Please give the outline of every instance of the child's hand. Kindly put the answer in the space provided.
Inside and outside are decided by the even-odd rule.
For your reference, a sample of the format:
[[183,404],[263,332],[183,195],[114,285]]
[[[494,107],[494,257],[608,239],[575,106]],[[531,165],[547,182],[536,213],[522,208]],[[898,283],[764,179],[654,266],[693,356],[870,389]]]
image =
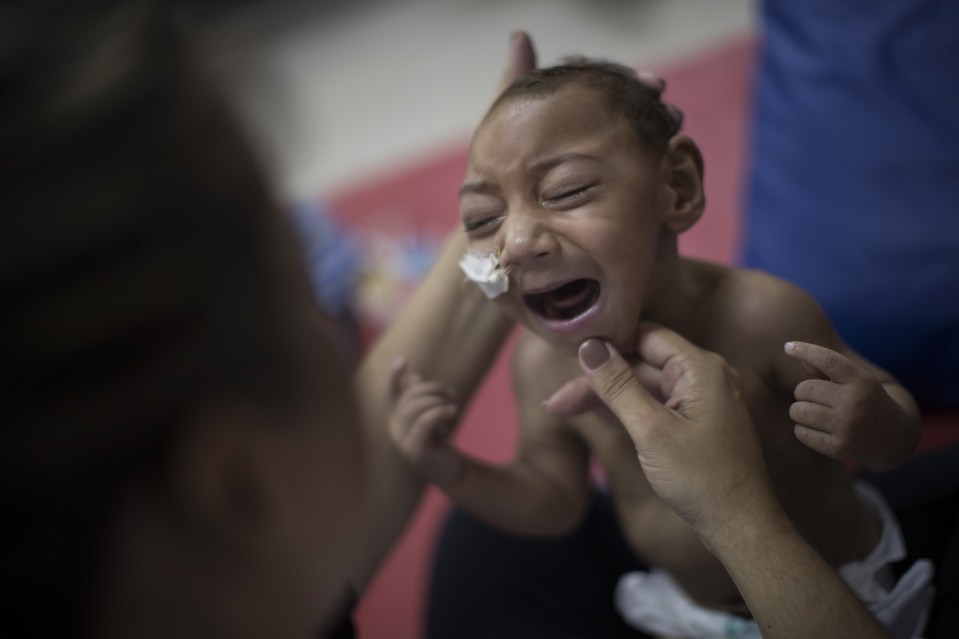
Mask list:
[[395,443],[407,458],[430,480],[441,485],[447,485],[457,480],[464,466],[460,455],[448,441],[459,409],[453,399],[454,392],[437,382],[422,380],[418,374],[407,371],[405,362],[398,359],[391,374],[390,385],[392,408],[389,423],[389,432]]
[[882,469],[891,465],[887,460],[896,455],[904,436],[912,430],[908,417],[903,409],[890,395],[876,376],[840,353],[824,347],[803,342],[788,342],[785,346],[786,354],[801,361],[805,367],[820,379],[806,379],[797,385],[794,392],[795,401],[788,412],[795,423],[795,436],[805,445],[827,456],[839,459],[853,459],[871,468]]

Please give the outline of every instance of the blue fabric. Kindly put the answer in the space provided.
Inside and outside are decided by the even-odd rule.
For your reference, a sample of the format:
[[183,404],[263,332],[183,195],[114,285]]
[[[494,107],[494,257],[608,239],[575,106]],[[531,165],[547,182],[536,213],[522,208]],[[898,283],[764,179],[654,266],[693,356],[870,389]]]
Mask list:
[[844,339],[854,348],[899,377],[927,405],[959,406],[959,3],[955,0],[768,0],[762,5],[764,37],[759,62],[743,262],[797,283],[818,299]]
[[324,310],[333,315],[339,315],[350,312],[353,294],[358,282],[362,253],[356,242],[336,225],[330,214],[323,206],[310,202],[300,201],[294,203],[290,209],[291,220],[299,238],[316,300]]

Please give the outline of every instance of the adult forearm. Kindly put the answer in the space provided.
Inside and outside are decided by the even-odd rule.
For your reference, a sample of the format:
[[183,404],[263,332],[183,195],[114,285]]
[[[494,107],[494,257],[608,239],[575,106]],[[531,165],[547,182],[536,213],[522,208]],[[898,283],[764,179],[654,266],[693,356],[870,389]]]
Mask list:
[[456,264],[465,252],[465,239],[461,233],[456,233],[447,242],[436,263],[405,306],[399,317],[375,345],[364,361],[355,379],[355,386],[368,443],[369,491],[370,514],[367,522],[368,542],[364,546],[363,559],[353,578],[355,587],[362,588],[404,527],[421,496],[424,484],[420,475],[400,453],[389,437],[387,426],[390,406],[388,391],[390,371],[397,356],[404,358],[410,370],[453,387],[465,404],[484,376],[513,324],[472,285],[468,284]]
[[783,513],[772,516],[752,518],[740,526],[730,526],[712,540],[711,547],[733,578],[751,611],[765,639],[793,639],[803,637],[825,637],[859,639],[890,639],[890,637],[836,573],[795,530]]

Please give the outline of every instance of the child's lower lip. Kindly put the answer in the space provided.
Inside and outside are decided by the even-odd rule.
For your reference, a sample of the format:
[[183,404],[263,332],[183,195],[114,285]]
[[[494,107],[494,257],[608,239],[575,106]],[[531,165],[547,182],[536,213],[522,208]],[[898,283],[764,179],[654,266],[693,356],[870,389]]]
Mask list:
[[536,318],[545,328],[551,332],[559,334],[570,334],[582,330],[596,316],[599,311],[600,301],[602,296],[600,295],[587,309],[575,317],[568,319],[551,319],[537,314]]

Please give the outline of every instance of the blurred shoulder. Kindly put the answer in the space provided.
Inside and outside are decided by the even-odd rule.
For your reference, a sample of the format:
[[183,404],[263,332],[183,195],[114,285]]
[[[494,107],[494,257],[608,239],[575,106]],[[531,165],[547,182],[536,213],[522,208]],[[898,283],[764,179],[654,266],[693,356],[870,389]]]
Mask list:
[[777,341],[777,348],[781,346],[780,341],[797,340],[834,343],[834,329],[817,301],[805,290],[783,279],[759,270],[738,268],[730,268],[718,292],[717,303],[721,309],[721,315],[741,333],[753,339],[768,339]]

